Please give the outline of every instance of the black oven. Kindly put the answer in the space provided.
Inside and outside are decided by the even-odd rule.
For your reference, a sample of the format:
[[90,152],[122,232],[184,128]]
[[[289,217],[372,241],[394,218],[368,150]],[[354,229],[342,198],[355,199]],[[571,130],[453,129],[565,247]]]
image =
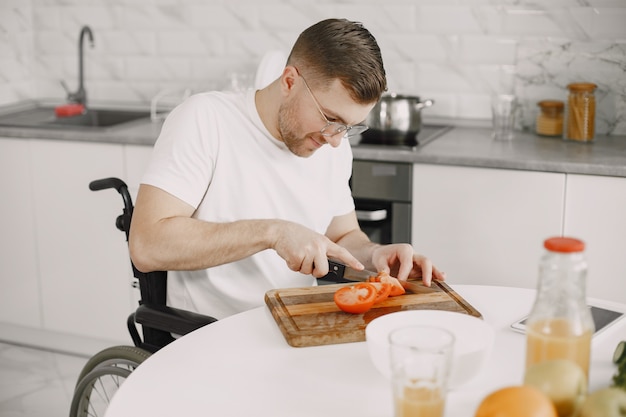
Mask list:
[[354,160],[353,165],[353,174],[351,182],[352,192],[355,203],[357,218],[362,229],[372,241],[383,244],[394,243],[411,243],[411,216],[412,178],[412,163],[383,162],[362,160]]

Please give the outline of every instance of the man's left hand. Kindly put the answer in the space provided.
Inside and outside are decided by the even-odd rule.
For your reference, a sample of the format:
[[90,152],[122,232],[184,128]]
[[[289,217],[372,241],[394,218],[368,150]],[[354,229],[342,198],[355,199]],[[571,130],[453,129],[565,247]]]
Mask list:
[[445,280],[445,273],[434,267],[430,259],[422,255],[416,253],[411,245],[407,244],[391,244],[376,247],[372,252],[372,264],[377,270],[386,272],[402,281],[410,279],[422,279],[424,286],[430,286],[433,278],[441,281]]

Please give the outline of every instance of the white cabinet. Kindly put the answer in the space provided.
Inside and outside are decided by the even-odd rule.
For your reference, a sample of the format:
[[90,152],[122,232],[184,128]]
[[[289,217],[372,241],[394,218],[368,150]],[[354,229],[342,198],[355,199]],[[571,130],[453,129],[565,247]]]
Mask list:
[[449,283],[499,285],[535,288],[537,280],[537,265],[543,250],[542,243],[545,238],[561,234],[563,221],[563,205],[566,174],[495,169],[416,164],[413,171],[413,212],[412,243],[417,251],[427,256],[442,270],[446,272]]
[[4,201],[0,208],[0,253],[2,269],[0,276],[0,323],[51,332],[84,336],[123,343],[131,342],[125,325],[127,317],[137,306],[139,291],[131,287],[133,278],[124,234],[115,227],[116,218],[122,213],[123,203],[121,196],[114,189],[91,192],[87,185],[94,179],[115,176],[125,180],[134,200],[140,179],[151,155],[153,147],[66,141],[15,139],[0,139],[0,192]]
[[95,179],[111,176],[123,176],[124,168],[123,146],[80,142],[66,142],[47,140],[32,140],[31,145],[35,222],[37,230],[38,263],[41,286],[41,303],[43,318],[43,327],[47,330],[71,333],[100,338],[124,341],[129,339],[124,322],[134,306],[131,301],[127,246],[123,234],[115,228],[115,219],[121,213],[122,201],[114,189],[94,192],[88,189],[89,182]]
[[579,175],[567,175],[566,202],[564,228],[565,234],[581,238],[586,242],[586,253],[589,265],[589,269],[587,285],[589,297],[596,297],[626,303],[626,178]]
[[30,161],[29,142],[19,139],[9,139],[1,138],[0,143],[0,212],[0,322],[40,328],[42,324],[40,304],[40,285],[39,281],[35,229],[31,182],[32,171]]

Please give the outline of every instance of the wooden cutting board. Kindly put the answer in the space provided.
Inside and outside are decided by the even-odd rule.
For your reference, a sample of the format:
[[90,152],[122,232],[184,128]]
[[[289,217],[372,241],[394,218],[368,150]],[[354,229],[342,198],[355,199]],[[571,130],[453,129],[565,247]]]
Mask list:
[[392,297],[376,305],[369,311],[363,314],[351,314],[340,311],[333,300],[333,295],[339,287],[353,284],[335,284],[312,287],[277,289],[268,291],[265,296],[265,301],[287,342],[293,347],[301,347],[364,341],[366,325],[376,318],[389,313],[410,310],[439,310],[452,311],[471,315],[480,318],[481,314],[472,306],[447,285],[443,282],[433,281],[431,287],[425,287],[420,283],[404,295]]

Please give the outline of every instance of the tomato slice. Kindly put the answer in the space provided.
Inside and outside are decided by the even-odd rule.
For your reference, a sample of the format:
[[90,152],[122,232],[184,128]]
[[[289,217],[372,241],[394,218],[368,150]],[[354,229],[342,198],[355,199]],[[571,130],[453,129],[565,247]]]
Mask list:
[[394,277],[389,276],[380,281],[382,282],[389,282],[392,286],[390,293],[390,296],[397,296],[402,295],[406,293],[406,291],[398,279]]
[[377,290],[375,286],[370,283],[360,283],[355,285],[342,287],[335,292],[334,296],[334,300],[336,304],[342,311],[355,314],[359,314],[364,313],[371,309],[376,299]]
[[389,296],[395,296],[402,295],[406,293],[406,291],[398,279],[394,277],[391,277],[387,272],[380,271],[377,276],[373,276],[368,279],[369,282],[376,282],[387,283],[391,284],[391,290]]
[[374,304],[377,304],[385,300],[389,297],[390,294],[392,289],[392,285],[390,283],[382,282],[372,282],[371,284],[375,286],[377,290],[376,297]]

